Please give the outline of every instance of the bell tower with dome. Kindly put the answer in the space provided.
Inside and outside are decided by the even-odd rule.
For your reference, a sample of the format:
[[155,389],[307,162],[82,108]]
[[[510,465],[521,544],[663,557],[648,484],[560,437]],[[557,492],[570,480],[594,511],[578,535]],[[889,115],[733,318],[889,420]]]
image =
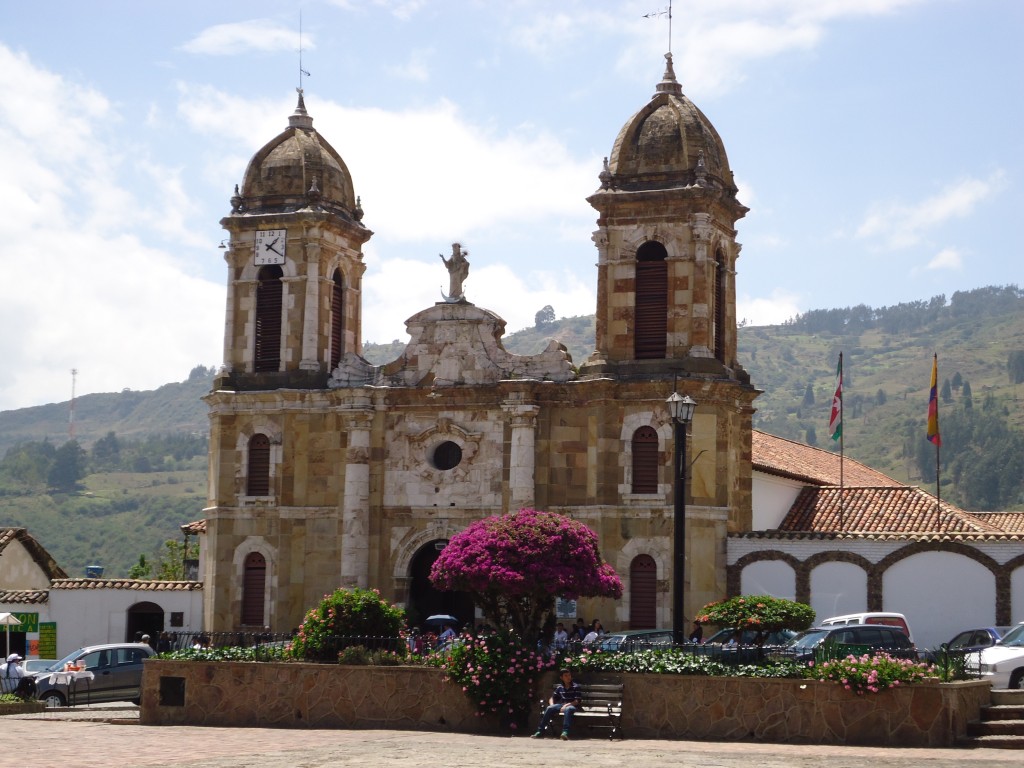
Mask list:
[[220,222],[230,235],[225,255],[229,272],[223,375],[231,389],[324,388],[328,375],[346,353],[361,351],[361,281],[364,270],[362,247],[372,234],[361,222],[363,214],[348,168],[338,152],[315,130],[300,89],[297,106],[286,129],[256,153],[249,163],[241,186],[231,198],[231,213]]
[[666,55],[666,71],[651,100],[624,124],[600,175],[600,188],[587,200],[600,213],[593,239],[599,251],[596,320],[596,351],[581,368],[581,375],[643,375],[701,373],[748,381],[736,359],[735,263],[740,250],[734,224],[749,210],[740,203],[722,140],[709,120],[683,93],[674,72],[671,54]]

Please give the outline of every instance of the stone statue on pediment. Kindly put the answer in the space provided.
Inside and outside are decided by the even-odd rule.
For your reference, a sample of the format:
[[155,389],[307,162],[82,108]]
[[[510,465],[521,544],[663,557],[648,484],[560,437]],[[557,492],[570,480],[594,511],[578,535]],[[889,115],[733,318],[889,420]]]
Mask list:
[[464,291],[463,284],[467,277],[469,269],[468,250],[463,250],[458,242],[452,244],[452,255],[447,260],[441,253],[439,256],[448,270],[450,278],[449,291],[447,295],[442,294],[446,303],[454,303],[464,300]]

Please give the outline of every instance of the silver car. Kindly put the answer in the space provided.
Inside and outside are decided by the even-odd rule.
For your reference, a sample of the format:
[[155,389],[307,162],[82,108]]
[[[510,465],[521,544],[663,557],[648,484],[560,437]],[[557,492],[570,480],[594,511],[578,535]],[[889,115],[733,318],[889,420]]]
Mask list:
[[[116,643],[88,646],[76,650],[51,667],[52,671],[41,672],[36,675],[37,697],[51,707],[59,707],[86,702],[133,701],[137,703],[140,698],[143,661],[153,655],[154,651],[149,645],[141,643]],[[61,674],[67,664],[74,664],[92,674],[91,679],[84,675],[74,679]]]

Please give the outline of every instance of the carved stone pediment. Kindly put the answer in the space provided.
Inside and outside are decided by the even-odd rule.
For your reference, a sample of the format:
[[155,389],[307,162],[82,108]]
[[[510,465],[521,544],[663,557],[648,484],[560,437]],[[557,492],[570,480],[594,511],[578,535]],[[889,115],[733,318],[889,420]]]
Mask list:
[[382,366],[373,366],[357,355],[348,353],[332,374],[328,385],[332,388],[367,386],[442,387],[496,384],[502,380],[515,378],[564,382],[575,378],[572,361],[564,345],[552,339],[541,353],[533,355],[516,355],[504,350],[500,339],[505,329],[505,321],[496,314],[467,303],[440,303],[411,317],[406,323],[411,339],[404,352],[398,359]]

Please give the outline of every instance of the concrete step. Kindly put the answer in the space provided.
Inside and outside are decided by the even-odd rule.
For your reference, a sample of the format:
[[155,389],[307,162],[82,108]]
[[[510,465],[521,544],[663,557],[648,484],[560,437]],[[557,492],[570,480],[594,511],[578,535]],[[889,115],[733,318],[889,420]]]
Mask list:
[[1024,705],[996,705],[981,708],[981,720],[1024,720]]
[[1024,737],[1024,719],[1008,719],[1006,720],[992,720],[969,723],[967,729],[967,734],[972,737],[976,736],[1001,735],[1019,736]]
[[1019,705],[1024,706],[1024,690],[1018,689],[1014,690],[1006,689],[991,690],[991,702],[995,705]]
[[1024,749],[1024,736],[991,735],[989,736],[980,736],[967,738],[960,741],[959,745],[963,747],[976,748]]

